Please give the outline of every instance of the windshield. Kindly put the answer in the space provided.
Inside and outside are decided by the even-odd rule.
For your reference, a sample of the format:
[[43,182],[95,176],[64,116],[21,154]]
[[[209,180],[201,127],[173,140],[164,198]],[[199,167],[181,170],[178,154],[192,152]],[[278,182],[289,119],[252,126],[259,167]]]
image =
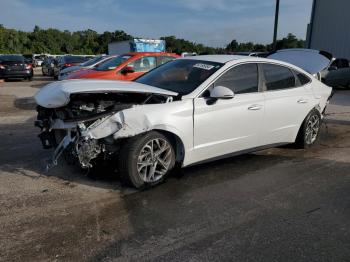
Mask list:
[[85,66],[89,66],[93,65],[98,62],[105,58],[104,56],[100,56],[93,58],[87,61],[80,65]]
[[23,64],[24,60],[24,57],[21,55],[2,55],[4,56],[0,56],[0,62],[22,62]]
[[127,55],[123,55],[111,59],[107,61],[102,63],[95,68],[96,70],[101,71],[106,71],[115,69],[116,67],[120,65],[125,61],[131,58],[132,56]]
[[205,61],[186,59],[179,59],[167,63],[147,73],[136,80],[136,82],[153,86],[161,88],[167,90],[179,93],[181,95],[186,95],[192,92],[201,84],[220,68],[225,64],[220,63]]
[[66,56],[65,58],[65,62],[68,63],[81,63],[86,61],[90,59],[82,56]]

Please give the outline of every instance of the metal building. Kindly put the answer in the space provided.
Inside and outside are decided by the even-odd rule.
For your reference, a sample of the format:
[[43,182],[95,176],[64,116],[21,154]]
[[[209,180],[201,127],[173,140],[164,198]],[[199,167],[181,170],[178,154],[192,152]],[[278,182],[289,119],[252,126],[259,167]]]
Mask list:
[[350,0],[314,0],[313,5],[310,24],[308,25],[307,42],[307,47],[312,49],[323,50],[332,53],[335,58],[345,58],[350,59]]

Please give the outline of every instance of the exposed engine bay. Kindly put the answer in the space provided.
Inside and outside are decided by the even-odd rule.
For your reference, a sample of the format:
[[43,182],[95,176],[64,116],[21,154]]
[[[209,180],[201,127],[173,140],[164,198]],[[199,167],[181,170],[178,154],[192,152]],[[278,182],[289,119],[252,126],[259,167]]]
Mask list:
[[[125,126],[123,110],[146,104],[153,104],[168,103],[173,101],[174,97],[166,95],[143,93],[80,93],[71,95],[69,103],[63,107],[53,108],[46,108],[39,105],[37,108],[38,114],[37,119],[34,124],[42,130],[39,136],[45,149],[55,148],[54,152],[47,166],[49,168],[57,164],[58,158],[64,153],[78,160],[82,168],[89,168],[93,166],[96,159],[101,157],[106,160],[109,156],[118,153],[119,146],[116,138],[112,135]],[[124,133],[121,137],[126,137],[129,135]],[[130,132],[130,136],[135,135]]]

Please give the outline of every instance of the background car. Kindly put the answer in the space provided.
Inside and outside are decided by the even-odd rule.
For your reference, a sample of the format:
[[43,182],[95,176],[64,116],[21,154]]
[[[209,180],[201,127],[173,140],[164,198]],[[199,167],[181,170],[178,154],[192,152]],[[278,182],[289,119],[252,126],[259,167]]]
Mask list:
[[341,86],[346,87],[350,87],[350,67],[348,59],[337,59],[333,57],[333,55],[325,51],[314,50],[310,49],[295,49],[287,49],[279,50],[270,54],[267,58],[275,59],[295,64],[301,67],[329,86],[334,87]]
[[51,56],[47,56],[44,60],[41,66],[42,68],[42,74],[45,76],[53,76],[53,71],[55,60],[55,58]]
[[323,82],[328,85],[334,87],[341,86],[346,88],[350,88],[350,69],[349,60],[345,59],[335,59],[331,64],[331,65],[321,72],[321,77]]
[[181,56],[171,53],[159,52],[132,52],[134,53],[129,53],[113,58],[106,62],[100,64],[96,67],[92,69],[76,71],[69,75],[66,79],[81,79],[85,78],[89,79],[92,78],[98,79],[119,80],[124,80],[129,81],[133,80],[147,72],[163,64],[173,60]]
[[268,56],[269,54],[269,52],[234,52],[234,55],[250,56],[257,57],[262,57],[264,58]]
[[31,64],[33,68],[34,66],[35,68],[34,58],[33,60],[33,55],[29,54],[23,54],[24,58],[25,58],[25,62],[28,64]]
[[333,59],[333,55],[328,52],[324,51],[310,49],[294,48],[286,49],[278,50],[269,54],[267,58],[286,62],[297,66],[304,69],[306,71],[311,74],[319,80],[321,80],[321,72],[325,70],[330,66]]
[[33,57],[33,59],[35,67],[40,66],[41,66],[42,62],[43,62],[46,56],[41,54],[34,54]]
[[64,69],[72,66],[79,65],[91,59],[91,57],[82,56],[72,55],[63,55],[65,56],[61,56],[57,59],[55,61],[53,69],[53,75],[55,79],[58,79],[58,75],[60,74],[60,71]]
[[101,56],[97,56],[81,64],[74,66],[68,67],[60,71],[58,78],[58,80],[63,80],[70,74],[76,71],[83,69],[88,69],[93,68],[100,64],[113,58],[117,56],[113,56],[99,55]]
[[[38,106],[38,119],[35,124],[42,129],[40,136],[44,148],[56,147],[55,153],[65,151],[79,162],[82,168],[89,168],[98,165],[97,159],[105,159],[117,164],[121,178],[127,183],[137,188],[159,184],[174,166],[176,161],[182,167],[229,156],[260,150],[279,145],[292,143],[301,148],[311,147],[317,140],[323,115],[333,90],[299,67],[281,61],[252,57],[221,55],[212,56],[196,56],[178,59],[165,64],[143,75],[134,81],[72,81],[54,82],[41,89],[35,96]],[[58,153],[52,156],[53,164],[57,163]]]
[[31,81],[33,76],[33,69],[32,65],[26,62],[24,56],[22,55],[0,55],[0,79],[20,78],[27,79]]

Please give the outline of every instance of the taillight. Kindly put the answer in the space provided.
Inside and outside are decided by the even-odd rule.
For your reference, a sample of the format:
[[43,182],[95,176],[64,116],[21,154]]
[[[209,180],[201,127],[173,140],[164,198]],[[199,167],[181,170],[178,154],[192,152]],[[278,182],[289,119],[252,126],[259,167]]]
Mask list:
[[68,63],[67,64],[66,62],[65,67],[69,67],[73,65],[69,63]]
[[32,69],[32,65],[30,64],[25,64],[25,68],[28,69]]
[[0,69],[5,69],[5,66],[0,64]]

